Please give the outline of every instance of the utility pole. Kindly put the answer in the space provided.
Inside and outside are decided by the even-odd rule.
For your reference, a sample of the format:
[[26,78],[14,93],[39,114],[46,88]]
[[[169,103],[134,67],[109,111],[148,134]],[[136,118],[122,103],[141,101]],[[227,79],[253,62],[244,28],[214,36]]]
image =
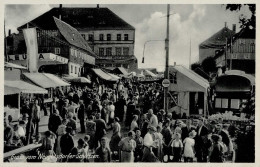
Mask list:
[[[170,9],[170,5],[168,3],[167,5],[167,23],[166,38],[165,42],[166,56],[165,72],[165,79],[169,79],[169,19],[170,15],[169,13]],[[165,87],[164,90],[164,109],[167,114],[168,111],[168,87]]]

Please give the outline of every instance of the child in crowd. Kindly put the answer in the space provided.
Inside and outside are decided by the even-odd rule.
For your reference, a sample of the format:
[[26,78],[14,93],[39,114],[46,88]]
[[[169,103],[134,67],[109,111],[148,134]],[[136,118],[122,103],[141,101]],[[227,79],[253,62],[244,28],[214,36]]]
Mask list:
[[172,143],[171,141],[171,145],[173,152],[174,157],[173,160],[175,162],[179,162],[181,161],[181,157],[183,146],[183,144],[181,140],[181,134],[179,133],[175,133],[175,139],[173,139]]
[[193,159],[195,155],[194,150],[195,140],[193,139],[196,135],[196,133],[193,129],[193,131],[189,133],[189,137],[186,137],[183,142],[184,146],[184,162],[193,162]]

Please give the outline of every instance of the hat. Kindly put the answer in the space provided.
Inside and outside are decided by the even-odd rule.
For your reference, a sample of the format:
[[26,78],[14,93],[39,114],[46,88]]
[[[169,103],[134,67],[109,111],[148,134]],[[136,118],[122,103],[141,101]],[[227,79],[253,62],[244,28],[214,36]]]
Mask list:
[[157,129],[153,126],[149,126],[148,129],[150,130],[157,131]]
[[192,130],[189,134],[190,137],[194,138],[197,134],[195,130]]

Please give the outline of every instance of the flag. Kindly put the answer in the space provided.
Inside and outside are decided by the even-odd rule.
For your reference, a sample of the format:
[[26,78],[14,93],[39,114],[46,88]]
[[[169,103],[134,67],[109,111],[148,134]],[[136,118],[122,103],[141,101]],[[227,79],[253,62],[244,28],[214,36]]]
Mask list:
[[23,32],[27,49],[28,65],[29,71],[32,72],[38,72],[38,50],[37,37],[36,28],[26,28],[28,29],[23,29]]

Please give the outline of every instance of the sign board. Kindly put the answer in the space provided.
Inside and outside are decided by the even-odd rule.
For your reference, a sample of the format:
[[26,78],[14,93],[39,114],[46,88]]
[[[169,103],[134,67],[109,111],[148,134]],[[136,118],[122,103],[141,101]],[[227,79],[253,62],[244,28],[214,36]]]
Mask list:
[[170,86],[170,83],[169,79],[164,79],[162,82],[162,86],[166,88]]

